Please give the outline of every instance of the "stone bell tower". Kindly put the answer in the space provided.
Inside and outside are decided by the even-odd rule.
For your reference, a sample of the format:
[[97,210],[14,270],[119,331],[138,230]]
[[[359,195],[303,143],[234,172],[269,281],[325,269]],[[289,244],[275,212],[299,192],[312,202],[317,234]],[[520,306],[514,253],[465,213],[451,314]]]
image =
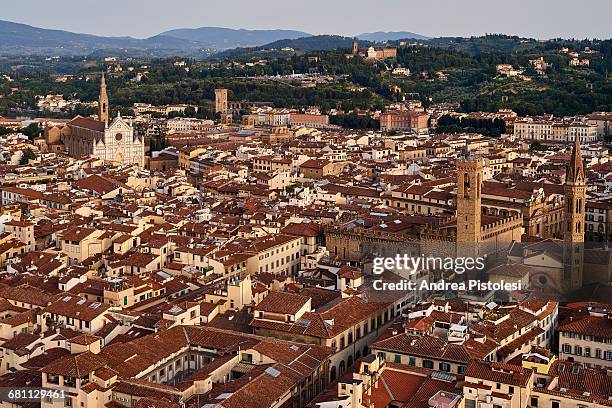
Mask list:
[[109,106],[104,73],[102,74],[99,99],[98,104],[98,119],[106,124],[104,125],[108,127],[109,117]]
[[586,194],[586,180],[583,162],[580,149],[581,149],[579,137],[576,136],[569,165],[567,167],[565,184],[563,186],[565,197],[564,256],[564,261],[563,292],[572,291],[578,289],[582,286],[583,282],[584,240],[584,229]]

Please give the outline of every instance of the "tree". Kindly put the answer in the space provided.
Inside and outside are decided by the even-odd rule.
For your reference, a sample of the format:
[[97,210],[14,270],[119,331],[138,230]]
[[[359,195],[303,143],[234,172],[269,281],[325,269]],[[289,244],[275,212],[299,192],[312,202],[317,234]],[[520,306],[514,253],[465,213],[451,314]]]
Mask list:
[[150,141],[150,151],[152,152],[156,151],[160,151],[166,148],[167,146],[166,136],[164,132],[160,132],[160,133],[153,136]]
[[196,111],[194,107],[190,106],[186,107],[183,113],[184,116],[187,117],[195,117],[196,115]]
[[33,160],[37,158],[37,156],[31,148],[26,148],[23,152],[22,156],[19,162],[20,165],[27,165],[31,159],[32,160]]
[[34,122],[23,128],[19,131],[27,136],[29,140],[33,140],[41,135],[43,130],[37,122]]
[[0,136],[1,136],[12,133],[14,132],[10,129],[5,127],[0,127]]
[[535,141],[529,145],[529,150],[534,151],[541,151],[546,150],[542,144],[538,141]]

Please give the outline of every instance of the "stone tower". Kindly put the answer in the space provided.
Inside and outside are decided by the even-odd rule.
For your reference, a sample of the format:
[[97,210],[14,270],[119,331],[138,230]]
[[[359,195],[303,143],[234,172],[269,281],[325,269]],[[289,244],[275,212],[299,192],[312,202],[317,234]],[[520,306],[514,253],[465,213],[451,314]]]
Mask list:
[[359,51],[359,47],[357,38],[354,38],[352,46],[352,53],[353,55],[357,55]]
[[481,203],[483,172],[483,161],[479,158],[470,158],[466,157],[457,160],[456,164],[458,173],[457,208],[457,256],[470,257],[475,257],[479,256],[479,246],[481,239]]
[[228,113],[228,90],[226,89],[215,89],[215,112],[217,113],[221,113],[222,115]]
[[563,185],[566,203],[565,208],[565,218],[566,224],[564,227],[564,271],[562,292],[572,291],[580,288],[583,283],[584,238],[585,203],[586,199],[586,181],[581,151],[580,141],[578,136],[576,136],[570,162],[567,168],[565,184]]
[[105,79],[104,74],[102,74],[99,99],[98,104],[98,114],[99,120],[104,122],[106,126],[108,126],[109,118],[109,106],[107,93]]

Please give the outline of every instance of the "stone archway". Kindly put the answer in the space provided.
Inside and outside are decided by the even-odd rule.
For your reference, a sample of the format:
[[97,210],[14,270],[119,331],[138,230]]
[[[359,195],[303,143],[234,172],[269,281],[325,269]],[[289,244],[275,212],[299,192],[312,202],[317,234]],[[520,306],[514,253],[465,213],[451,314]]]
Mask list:
[[335,380],[337,376],[336,369],[336,368],[335,366],[331,368],[330,373],[330,382],[336,381]]

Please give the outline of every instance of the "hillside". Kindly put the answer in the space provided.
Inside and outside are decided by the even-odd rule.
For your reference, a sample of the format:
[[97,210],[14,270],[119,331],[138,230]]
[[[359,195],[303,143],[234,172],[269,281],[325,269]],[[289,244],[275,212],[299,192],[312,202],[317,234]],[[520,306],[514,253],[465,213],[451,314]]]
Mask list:
[[318,36],[313,36],[294,39],[283,39],[264,45],[262,48],[270,49],[275,48],[291,48],[303,51],[311,51],[332,50],[342,48],[351,49],[353,40],[352,38],[335,35],[316,35]]
[[[324,51],[339,49],[344,49],[351,50],[353,39],[346,37],[331,35],[318,35],[293,39],[286,39],[280,40],[258,47],[242,47],[226,50],[212,55],[212,58],[220,60],[229,59],[277,58],[289,56],[297,52]],[[359,45],[364,46],[368,43],[362,41]]]
[[434,46],[448,47],[474,55],[479,55],[493,52],[506,53],[513,53],[521,51],[532,50],[542,46],[542,44],[535,39],[525,38],[515,36],[499,35],[491,34],[486,36],[465,38],[459,37],[443,37],[432,39],[428,42]]

